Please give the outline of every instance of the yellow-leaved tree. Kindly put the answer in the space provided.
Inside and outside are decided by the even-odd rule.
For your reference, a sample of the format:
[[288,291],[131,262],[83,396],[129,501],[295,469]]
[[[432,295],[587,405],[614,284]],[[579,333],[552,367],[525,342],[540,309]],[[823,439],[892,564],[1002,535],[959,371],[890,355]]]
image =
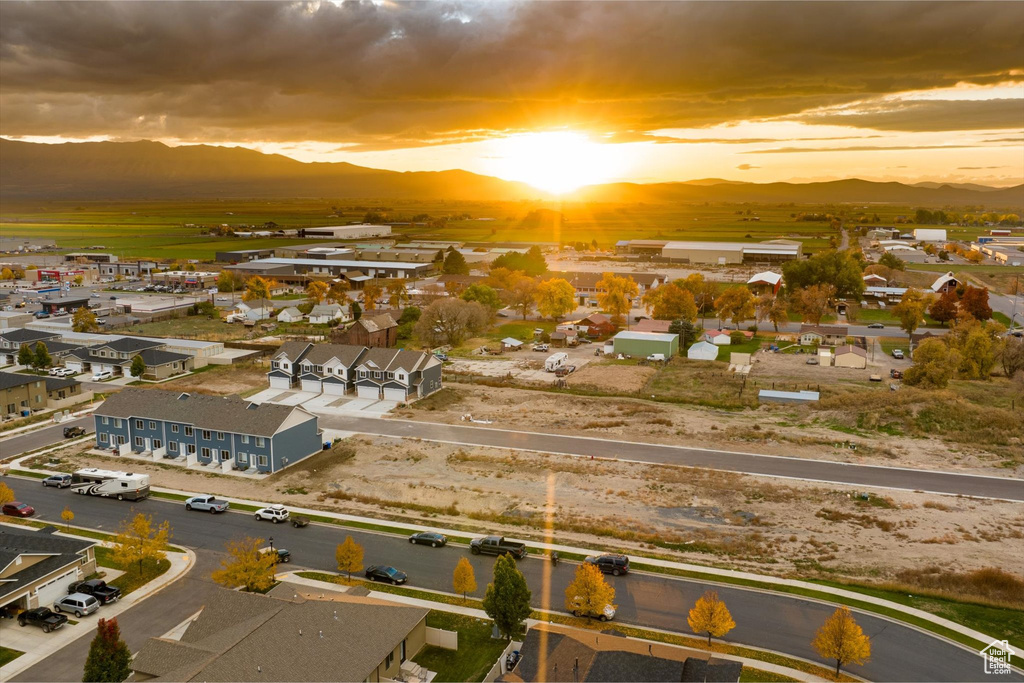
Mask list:
[[628,314],[632,307],[632,302],[638,295],[639,291],[637,283],[630,277],[617,276],[612,273],[603,273],[602,279],[596,284],[598,302],[602,310],[610,313],[614,324],[618,325],[622,324],[624,318],[628,318]]
[[594,564],[584,563],[578,566],[573,580],[565,590],[565,608],[576,616],[595,616],[603,621],[607,618],[605,614],[606,607],[610,606],[614,607],[615,590],[605,580],[599,569]]
[[322,302],[327,295],[329,288],[327,283],[320,281],[313,281],[308,284],[305,291],[306,296],[313,304],[318,305]]
[[378,300],[380,299],[384,292],[382,285],[375,279],[366,282],[363,287],[362,300],[367,311],[371,311],[376,309]]
[[721,637],[733,629],[736,625],[725,603],[720,600],[716,590],[708,590],[697,600],[693,608],[689,611],[688,624],[695,633],[707,632],[709,646],[712,636]]
[[269,281],[259,276],[250,277],[246,282],[245,289],[243,296],[243,301],[251,301],[271,298],[271,287]]
[[468,593],[475,592],[477,588],[474,571],[472,566],[466,557],[461,557],[453,572],[453,588],[456,593],[462,593],[465,600]]
[[229,588],[241,586],[248,592],[265,591],[273,585],[277,558],[274,552],[260,552],[264,542],[261,538],[246,537],[240,540],[230,541],[227,545],[228,557],[221,561],[221,569],[213,572],[211,578],[217,583]]
[[537,309],[541,316],[556,320],[576,309],[575,290],[568,281],[560,278],[552,278],[541,282],[535,287],[534,296]]
[[847,663],[862,664],[870,658],[871,647],[869,638],[855,621],[848,607],[840,605],[817,632],[812,644],[814,648],[823,658],[836,660],[836,676],[838,677],[842,666]]
[[0,482],[0,505],[6,504],[15,500],[15,495],[13,491],[6,483]]
[[350,582],[352,573],[360,571],[362,566],[364,552],[362,546],[355,542],[350,535],[345,538],[344,542],[338,545],[336,549],[336,559],[338,570],[347,574],[348,581]]
[[67,505],[61,513],[61,519],[65,522],[68,532],[70,529],[70,524],[73,520],[75,516],[73,512]]
[[123,521],[114,541],[113,555],[116,563],[128,572],[133,563],[138,562],[138,570],[141,576],[144,561],[150,560],[155,564],[166,557],[165,551],[171,535],[170,523],[166,521],[155,527],[152,516],[138,512],[132,519]]

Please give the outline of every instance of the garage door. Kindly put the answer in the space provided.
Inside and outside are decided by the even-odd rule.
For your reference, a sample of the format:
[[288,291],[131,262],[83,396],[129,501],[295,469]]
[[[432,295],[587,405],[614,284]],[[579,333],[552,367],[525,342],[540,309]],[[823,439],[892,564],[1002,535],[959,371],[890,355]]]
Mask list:
[[53,603],[60,597],[67,594],[67,589],[68,585],[77,579],[77,569],[73,569],[39,587],[36,592],[37,606],[41,606],[52,607]]
[[283,377],[270,377],[270,387],[277,389],[290,389],[290,382],[289,378]]
[[65,361],[65,367],[75,372],[75,373],[79,373],[83,372],[82,364],[83,363],[79,362]]
[[360,398],[366,398],[379,399],[379,388],[375,386],[361,385],[357,387],[357,396]]
[[345,385],[336,383],[326,383],[326,381],[323,385],[323,393],[330,395],[345,395]]
[[403,388],[384,387],[384,399],[387,400],[406,401],[407,397],[407,391]]
[[321,393],[321,384],[320,380],[303,379],[301,382],[301,390],[306,392]]

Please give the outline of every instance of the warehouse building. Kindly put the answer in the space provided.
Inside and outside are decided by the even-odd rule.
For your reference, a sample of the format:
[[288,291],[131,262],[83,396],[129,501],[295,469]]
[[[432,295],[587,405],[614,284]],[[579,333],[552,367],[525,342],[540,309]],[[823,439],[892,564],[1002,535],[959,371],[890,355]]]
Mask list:
[[422,278],[431,272],[435,266],[431,263],[402,262],[296,258],[292,259],[280,258],[270,258],[228,266],[225,269],[236,272],[243,276],[259,275],[265,277],[272,277],[284,283],[304,282],[310,279],[319,279],[343,277],[349,279],[349,273],[358,272],[371,278],[402,278],[409,279]]
[[728,265],[732,264],[777,262],[795,260],[802,257],[802,243],[788,240],[771,240],[757,243],[731,242],[679,241],[668,242],[662,250],[662,257],[669,261],[686,263]]
[[667,360],[678,353],[679,336],[674,334],[667,334],[646,332],[622,331],[612,338],[614,353],[632,356],[645,357],[655,354],[663,354]]
[[312,228],[307,228],[300,230],[300,236],[304,237],[338,239],[361,239],[369,237],[386,237],[391,235],[391,226],[387,225],[357,224],[358,225],[334,226],[328,226]]

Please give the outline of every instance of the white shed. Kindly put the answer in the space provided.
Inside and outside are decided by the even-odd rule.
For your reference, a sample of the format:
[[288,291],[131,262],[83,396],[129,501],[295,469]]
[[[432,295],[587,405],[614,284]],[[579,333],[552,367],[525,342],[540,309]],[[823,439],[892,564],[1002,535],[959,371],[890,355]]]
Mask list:
[[687,352],[687,358],[698,360],[717,360],[719,349],[716,345],[706,341],[699,341],[690,346]]
[[300,321],[305,317],[296,307],[287,307],[277,315],[277,321],[283,323],[292,323]]

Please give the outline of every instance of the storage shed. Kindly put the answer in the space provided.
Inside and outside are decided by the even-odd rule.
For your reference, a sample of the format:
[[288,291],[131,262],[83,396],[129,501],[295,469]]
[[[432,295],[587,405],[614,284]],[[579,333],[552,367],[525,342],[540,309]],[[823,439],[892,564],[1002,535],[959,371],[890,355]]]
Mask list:
[[706,341],[699,341],[690,346],[687,352],[687,358],[697,360],[716,360],[718,355],[719,349],[716,345]]
[[837,367],[844,367],[862,369],[866,368],[867,362],[867,355],[865,350],[859,347],[850,345],[836,347],[834,365]]
[[819,392],[805,390],[796,392],[790,391],[760,390],[758,395],[759,401],[779,403],[796,404],[815,402],[819,400]]
[[672,334],[643,332],[623,331],[613,337],[614,353],[635,356],[646,357],[652,354],[664,354],[666,359],[678,354],[678,335]]

